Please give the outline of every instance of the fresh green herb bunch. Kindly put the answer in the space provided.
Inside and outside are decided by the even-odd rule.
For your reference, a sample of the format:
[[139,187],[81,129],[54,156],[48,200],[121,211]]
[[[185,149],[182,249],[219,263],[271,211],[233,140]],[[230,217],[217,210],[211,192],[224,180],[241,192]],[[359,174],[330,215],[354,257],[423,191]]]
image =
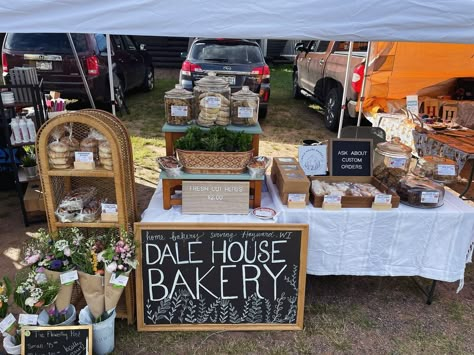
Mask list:
[[230,131],[222,127],[213,127],[208,130],[210,131],[204,131],[197,127],[191,127],[186,132],[186,134],[175,142],[175,147],[179,149],[195,151],[197,150],[206,151],[241,152],[252,150],[252,135],[244,132],[236,132]]

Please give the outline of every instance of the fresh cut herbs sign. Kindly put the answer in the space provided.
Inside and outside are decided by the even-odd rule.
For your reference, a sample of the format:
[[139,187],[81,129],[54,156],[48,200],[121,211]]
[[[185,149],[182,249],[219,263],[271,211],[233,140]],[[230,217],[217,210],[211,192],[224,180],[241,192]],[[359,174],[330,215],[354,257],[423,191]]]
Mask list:
[[254,329],[302,329],[306,270],[306,260],[308,225],[248,224],[144,224],[136,223],[136,235],[140,243],[140,265],[137,275],[138,330],[205,330],[218,328],[231,330]]

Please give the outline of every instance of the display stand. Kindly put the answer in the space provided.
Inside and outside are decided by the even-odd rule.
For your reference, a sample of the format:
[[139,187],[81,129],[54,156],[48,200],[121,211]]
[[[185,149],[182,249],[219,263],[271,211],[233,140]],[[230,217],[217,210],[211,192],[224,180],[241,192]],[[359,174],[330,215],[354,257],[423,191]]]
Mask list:
[[[165,123],[162,128],[162,132],[165,132],[166,154],[168,156],[176,155],[175,154],[174,142],[179,138],[185,135],[186,131],[191,127],[198,127],[204,130],[210,130],[207,128],[195,125],[187,126],[172,125]],[[224,127],[230,131],[239,132],[241,131],[252,135],[252,148],[255,156],[259,154],[259,135],[263,133],[259,123],[254,126],[241,126],[231,125]]]
[[[137,215],[135,193],[133,160],[130,139],[124,126],[116,117],[105,112],[96,110],[84,110],[79,112],[63,114],[51,119],[39,130],[37,140],[37,153],[41,180],[45,197],[45,205],[49,228],[52,233],[61,228],[75,227],[100,229],[105,228],[123,228],[132,232]],[[81,140],[88,136],[91,127],[103,135],[110,145],[113,166],[113,170],[107,170],[101,167],[94,169],[53,169],[49,166],[47,145],[53,141],[52,131],[63,124],[72,124],[74,137]],[[116,201],[118,210],[118,222],[103,222],[99,221],[88,223],[72,222],[68,223],[60,222],[56,219],[55,212],[62,198],[73,189],[85,186],[93,186],[97,188],[98,196],[111,202]],[[130,324],[134,322],[135,316],[133,276],[131,277],[124,293],[125,297],[125,305],[119,303],[116,310],[118,318],[126,318]]]
[[27,95],[24,97],[28,97],[32,100],[28,102],[15,102],[11,104],[4,104],[0,96],[0,128],[3,133],[3,137],[8,154],[11,167],[13,174],[14,181],[18,196],[25,226],[29,226],[30,222],[29,214],[25,207],[24,198],[24,191],[23,184],[39,179],[29,178],[19,169],[15,160],[15,150],[24,146],[36,144],[33,142],[17,144],[13,145],[10,140],[11,130],[9,126],[12,118],[15,117],[17,111],[27,107],[33,107],[35,114],[33,120],[35,124],[36,130],[45,122],[47,118],[45,109],[46,105],[42,94],[41,85],[25,84],[23,85],[4,85],[0,86],[0,90],[5,90],[9,91],[16,90],[20,90]]

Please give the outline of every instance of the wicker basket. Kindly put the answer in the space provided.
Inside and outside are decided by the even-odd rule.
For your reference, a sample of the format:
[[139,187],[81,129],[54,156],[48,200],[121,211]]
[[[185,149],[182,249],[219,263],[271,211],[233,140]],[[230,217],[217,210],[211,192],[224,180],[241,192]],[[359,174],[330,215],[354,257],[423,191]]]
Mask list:
[[176,150],[179,160],[187,173],[202,174],[241,174],[246,170],[246,166],[253,155],[253,150],[242,152],[219,152],[197,151],[191,151],[178,149]]

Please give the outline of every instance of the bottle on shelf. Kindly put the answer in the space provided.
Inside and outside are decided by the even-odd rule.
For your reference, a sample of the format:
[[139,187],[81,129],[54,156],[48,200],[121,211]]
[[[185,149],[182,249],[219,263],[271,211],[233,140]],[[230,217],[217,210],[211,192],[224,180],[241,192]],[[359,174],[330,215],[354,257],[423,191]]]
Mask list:
[[22,142],[25,143],[31,142],[30,141],[29,133],[28,131],[27,124],[26,120],[22,117],[19,121],[19,127],[21,131],[22,138]]
[[29,134],[29,141],[31,142],[35,142],[36,138],[36,128],[34,123],[32,119],[31,118],[27,118],[26,120],[28,132]]
[[19,123],[19,118],[17,117],[13,118],[12,118],[10,125],[14,136],[14,144],[18,144],[23,142],[21,141],[23,141]]

